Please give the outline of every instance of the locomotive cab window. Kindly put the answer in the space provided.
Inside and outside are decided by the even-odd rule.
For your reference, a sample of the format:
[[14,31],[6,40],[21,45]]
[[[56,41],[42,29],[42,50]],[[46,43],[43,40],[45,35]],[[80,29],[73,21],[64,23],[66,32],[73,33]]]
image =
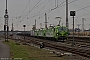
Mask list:
[[66,27],[61,27],[57,29],[60,31],[66,31],[67,30]]
[[59,26],[58,31],[62,31],[61,26],[60,28]]
[[62,27],[62,31],[66,31],[67,30],[66,27]]

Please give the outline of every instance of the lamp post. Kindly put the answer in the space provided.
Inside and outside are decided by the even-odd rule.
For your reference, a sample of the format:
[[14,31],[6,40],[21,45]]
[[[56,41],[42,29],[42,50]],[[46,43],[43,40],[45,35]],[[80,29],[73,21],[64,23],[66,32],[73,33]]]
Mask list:
[[[24,35],[25,35],[25,29],[26,25],[23,25],[24,29]],[[24,36],[24,40],[25,40],[25,36]]]
[[60,19],[59,21],[59,25],[60,27],[61,17],[56,17],[55,19],[59,18]]

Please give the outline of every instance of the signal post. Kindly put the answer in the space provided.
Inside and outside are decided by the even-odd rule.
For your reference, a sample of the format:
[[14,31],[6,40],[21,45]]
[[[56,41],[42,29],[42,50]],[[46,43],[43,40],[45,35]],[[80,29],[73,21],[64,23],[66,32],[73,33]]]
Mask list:
[[75,45],[74,36],[74,21],[75,11],[70,11],[70,16],[73,16],[73,40],[72,45],[74,46]]

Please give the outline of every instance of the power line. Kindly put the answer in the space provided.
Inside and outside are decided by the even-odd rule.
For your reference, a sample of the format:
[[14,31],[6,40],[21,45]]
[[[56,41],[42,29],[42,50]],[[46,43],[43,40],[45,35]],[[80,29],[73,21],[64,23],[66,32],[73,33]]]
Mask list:
[[[40,14],[43,14],[40,18],[42,18],[44,16],[44,13],[48,12],[47,13],[47,14],[58,8],[62,7],[63,6],[65,6],[65,5],[64,2],[65,3],[67,1],[65,1],[63,2],[56,7],[52,9],[49,9],[49,10],[42,13]],[[68,3],[68,4],[72,3],[78,0],[74,0]],[[36,15],[31,18],[38,16],[39,15]],[[64,4],[63,5],[61,4]]]
[[[72,3],[73,5],[79,8],[80,8],[82,7],[75,5],[77,4]],[[85,9],[82,9],[88,11],[89,13],[90,11],[89,11]]]
[[[32,17],[31,18],[38,16],[38,13],[40,13],[40,12],[46,5],[50,0],[45,4],[45,5],[37,14],[37,15],[35,15]],[[41,14],[45,14],[43,13],[48,12],[54,10],[52,9],[49,10],[42,13]],[[58,6],[59,7],[61,5],[67,1],[65,1]],[[43,17],[45,15],[41,16]],[[58,7],[55,8],[53,9],[55,9]],[[45,2],[45,1],[44,0],[44,2]],[[26,14],[26,16],[27,16],[27,15]],[[30,19],[30,18],[29,17],[29,19]],[[23,19],[22,20],[23,22]],[[20,20],[20,22],[21,22],[21,21]]]
[[[74,0],[68,3],[69,4],[73,3],[79,0]],[[65,4],[61,6],[59,7],[65,6]],[[61,17],[65,16],[65,14],[61,16]],[[66,1],[65,0],[65,2],[66,2]],[[63,1],[63,3],[64,3],[64,2]]]
[[[84,7],[77,10],[76,9],[77,12],[83,10],[84,10],[89,7],[90,7],[90,5],[85,7]],[[88,14],[82,15],[81,18],[83,16],[90,15],[90,13]],[[78,18],[80,17],[75,17]]]
[[41,4],[40,4],[36,7],[40,6],[48,0],[43,1]]
[[[55,8],[51,9],[48,10],[48,11],[45,11],[44,13],[41,13],[41,14],[43,14],[40,18],[42,18],[44,16],[44,13],[50,13],[52,11],[63,6],[65,6],[65,4],[64,5],[61,5],[67,1],[62,2],[60,5],[58,5],[58,7],[55,7]],[[70,2],[68,4],[72,3],[78,0],[74,0]],[[25,15],[25,17],[23,18],[22,21],[19,21],[22,22],[24,18],[27,16],[28,16],[29,13],[27,15]],[[33,16],[32,18],[38,16],[38,14]],[[33,10],[37,4],[29,12]],[[38,4],[41,0],[39,0]],[[39,13],[40,13],[40,12]],[[30,19],[30,18],[29,19]]]
[[[37,7],[46,2],[48,0],[43,1],[41,4],[40,4],[37,6],[35,7]],[[29,10],[28,12],[23,15],[30,13],[29,12],[31,11]]]
[[21,15],[22,17],[23,14],[30,2],[30,0],[29,0],[26,6]]
[[26,16],[28,16],[29,13],[36,7],[41,0],[39,0],[35,6],[28,12],[28,14],[27,13],[21,21],[23,21]]
[[87,8],[90,7],[90,5],[88,6],[87,6],[77,10],[75,11],[79,11]]
[[[67,1],[62,2],[62,3],[57,6],[59,7],[56,7],[45,12],[47,12],[47,14],[48,14],[54,10],[63,6],[65,6],[65,4],[63,5],[61,5]],[[79,0],[74,0],[68,3],[69,4],[70,4]],[[44,16],[43,14],[42,18]]]
[[[56,8],[50,9],[46,11],[41,13],[42,14],[46,14],[44,13],[47,12],[48,13],[57,8],[58,7],[54,7]],[[44,9],[44,8],[46,5],[50,0],[45,4],[45,6],[37,13],[40,13],[41,10]],[[38,16],[38,14],[36,15],[35,15],[29,18],[32,18]],[[64,3],[66,2],[64,0],[64,2],[60,4],[59,6],[63,4]],[[41,16],[43,17],[45,15]]]
[[[49,2],[51,0],[47,1],[47,2],[40,10],[37,14],[29,18],[29,19],[37,16],[40,15],[40,11],[42,11],[46,6]],[[41,14],[43,14],[42,12]],[[38,13],[39,13],[39,14],[38,15]]]

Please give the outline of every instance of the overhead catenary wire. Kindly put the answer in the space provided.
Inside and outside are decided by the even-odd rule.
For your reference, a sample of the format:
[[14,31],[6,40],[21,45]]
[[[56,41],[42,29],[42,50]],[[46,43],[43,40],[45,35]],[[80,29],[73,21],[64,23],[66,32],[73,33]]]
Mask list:
[[[40,12],[46,5],[37,13],[43,14],[43,17],[45,13],[48,13],[56,8],[56,7],[52,9],[50,9],[44,12],[40,13]],[[32,18],[38,16],[38,15],[39,14],[35,15],[29,18]],[[64,2],[60,4],[59,6],[63,4],[64,3],[66,2],[64,0]],[[49,2],[51,0],[47,1]],[[47,4],[47,3],[46,2],[46,4]]]
[[[28,14],[24,16],[24,18],[18,22],[18,24],[23,21],[26,16],[34,9],[41,0],[39,0],[31,10],[29,10]],[[21,16],[20,15],[20,17],[21,17]]]
[[28,6],[30,2],[30,0],[29,0],[26,6],[21,15],[21,17]]
[[[67,2],[65,1],[53,9],[50,9],[51,10],[45,11],[44,13],[41,13],[41,14],[44,14],[44,13],[49,13],[55,9],[56,9],[63,6],[66,4],[62,5],[63,3]],[[41,0],[38,1],[38,3],[29,11],[28,14],[24,16],[24,18],[20,22],[22,22],[25,19],[26,16],[28,16],[29,13],[30,13],[30,11],[32,11],[34,9]],[[70,2],[69,4],[78,0],[74,0]],[[33,16],[32,18],[38,16],[38,15]],[[41,16],[40,18],[43,17],[44,15]],[[41,5],[39,4],[38,6]],[[41,10],[45,7],[42,8]],[[45,1],[43,2],[44,3]],[[37,12],[40,13],[40,12]],[[41,4],[43,4],[41,3]],[[61,6],[62,5],[62,6]]]
[[[29,13],[26,15],[25,16],[20,22],[22,22],[25,17],[28,16]],[[50,8],[49,12],[51,10]],[[37,16],[39,15],[34,15]],[[49,1],[50,1],[51,0],[49,0]],[[47,12],[47,11],[46,10],[46,12]],[[39,11],[39,13],[40,13],[40,12]],[[45,12],[44,11],[44,13],[45,13]],[[41,14],[42,14],[42,13],[41,12]]]
[[[89,7],[90,7],[90,5],[82,8],[78,7],[81,8],[75,11],[78,11],[84,10]],[[76,1],[78,0],[74,0],[71,2],[69,2],[69,4]],[[85,15],[89,15],[90,13],[88,14]],[[56,8],[52,9],[53,10]],[[85,16],[84,14],[83,16]],[[35,17],[34,15],[33,17]],[[64,2],[63,1],[63,3],[64,3]],[[75,4],[75,6],[76,6],[76,5]],[[50,11],[50,10],[49,9],[49,11]],[[37,15],[36,14],[36,16],[37,16]]]
[[[32,19],[29,18],[35,18],[36,19],[36,16],[38,17],[38,15],[40,14],[40,18],[43,18],[45,11],[47,14],[50,14],[48,13],[49,12],[53,13],[53,11],[56,9],[53,10],[53,8],[52,8],[52,11],[47,9],[46,7],[45,9],[47,9],[47,11],[46,10],[44,10],[44,8],[41,8],[41,12],[39,12],[40,10],[36,13],[36,14],[30,15],[30,17],[29,17],[29,15],[28,16],[29,19],[30,19],[30,22]],[[86,5],[84,5],[85,6],[85,9],[84,9],[84,7],[79,7],[79,9],[76,9],[79,10],[78,12],[80,11],[80,12],[82,12],[82,10],[85,10],[85,9],[87,10],[86,8],[90,8],[88,6],[86,7]],[[80,17],[89,15],[89,13],[85,14],[82,15],[82,16],[76,16],[75,18],[79,18]],[[61,5],[62,7],[66,5],[64,4]],[[37,5],[34,10],[37,8]],[[37,14],[38,12],[39,14]],[[64,15],[64,17],[66,16]],[[59,5],[58,6],[60,7]],[[75,0],[74,0],[75,1]],[[77,0],[76,1],[77,1]],[[70,3],[70,2],[69,2]],[[59,4],[60,4],[60,3]],[[71,3],[72,4],[72,3]],[[44,6],[43,7],[44,7]],[[51,8],[50,8],[51,9]],[[60,8],[61,9],[61,8]],[[80,9],[80,10],[79,9]],[[35,13],[35,12],[34,12]],[[62,14],[63,15],[63,14]],[[27,16],[26,17],[27,17]],[[25,18],[26,19],[26,18]],[[38,19],[37,19],[38,20]],[[21,21],[22,21],[22,20]]]
[[[39,4],[41,0],[39,0],[31,10],[22,18],[22,22],[27,15],[28,17],[28,15],[38,4],[38,2]],[[20,20],[20,22],[21,22],[21,21]]]
[[[82,10],[86,10],[85,9],[90,7],[90,5],[86,6],[75,11],[77,11],[77,12]],[[83,15],[81,17],[86,16],[89,15],[90,15],[90,13]],[[79,18],[80,16],[78,17],[75,18]],[[88,10],[88,12],[89,12],[89,11]]]
[[[90,12],[88,9],[87,11],[85,6],[85,9],[83,6],[83,8],[79,6],[75,5],[77,4],[72,3],[73,5],[79,8],[81,8],[77,11],[85,10],[86,12]],[[90,15],[90,13],[86,14],[76,17],[77,18],[79,18],[85,16]],[[87,8],[90,7],[90,5],[88,6],[87,7]]]
[[[50,0],[48,1],[47,2],[42,8],[41,8],[37,14],[29,18],[29,19],[37,16],[40,14],[42,14],[44,13],[40,13],[46,6]],[[38,13],[39,13],[39,14],[38,15]]]
[[[37,6],[36,5],[34,9],[46,2],[48,0],[46,0],[44,1],[38,5]],[[24,14],[23,15],[27,14],[31,11],[30,10]]]
[[[45,11],[44,13],[40,13],[42,14],[44,14],[46,12],[52,11],[54,9],[49,9],[51,10]],[[26,15],[25,16],[20,22],[22,22],[25,17],[28,16],[29,13]],[[64,3],[67,1],[63,1],[65,2],[61,3],[58,7]],[[37,15],[32,16],[35,17],[39,15]],[[53,8],[56,9],[57,7]],[[41,11],[43,9],[42,7]],[[41,16],[43,17],[45,15]],[[37,12],[39,13],[41,12]],[[41,1],[42,0],[40,0],[40,1]],[[50,1],[51,0],[49,0],[49,1]]]
[[84,7],[76,11],[79,11],[87,8],[90,7],[90,5],[85,7]]
[[[44,13],[49,13],[56,9],[66,5],[64,3],[67,2],[65,1],[60,4],[58,6],[52,9],[49,9],[48,11],[46,11],[40,14],[43,14],[40,18],[42,18],[44,16]],[[72,3],[78,0],[74,0],[68,3],[69,4]],[[39,15],[38,14],[33,16],[33,17],[30,17],[33,18]],[[26,16],[28,16],[29,13],[24,17],[25,18]],[[23,19],[20,22],[22,22],[23,21]],[[62,5],[63,3],[64,5]],[[40,12],[39,13],[40,13]],[[29,18],[30,19],[30,18]]]
[[[82,8],[82,7],[75,5],[77,4],[72,3],[75,7]],[[82,10],[88,11],[86,12],[90,12],[89,10],[83,9]],[[84,7],[83,6],[83,8],[84,8]]]
[[[56,8],[50,9],[50,10],[46,11],[47,14],[48,14],[56,9],[66,5],[64,3],[67,2],[65,1],[58,5],[58,7],[55,7]],[[74,0],[70,2],[68,4],[71,4],[72,3],[79,0]],[[43,17],[44,15],[40,16]],[[64,4],[64,5],[61,4]],[[44,12],[45,13],[45,12]]]
[[[73,2],[69,2],[69,4],[72,3],[78,0],[74,0]],[[40,18],[43,17],[45,12],[42,12],[43,15]],[[85,9],[88,8],[89,6],[85,7]],[[82,8],[80,10],[78,9],[80,11],[83,10],[84,8],[82,9]],[[50,10],[47,11],[47,14],[50,11],[51,12]],[[33,19],[35,16],[33,16]],[[64,6],[63,4],[62,6]],[[58,6],[60,7],[59,5]],[[53,11],[53,10],[52,10]]]
[[[49,9],[47,12],[46,10],[47,14],[58,8],[59,8],[61,7],[66,5],[64,3],[67,1],[64,1],[56,7],[52,9]],[[77,1],[79,0],[74,0],[68,3],[68,4],[72,3],[76,1]],[[43,14],[42,18],[44,16]],[[63,3],[64,5],[62,5]],[[44,13],[45,13],[45,12],[44,11]]]

